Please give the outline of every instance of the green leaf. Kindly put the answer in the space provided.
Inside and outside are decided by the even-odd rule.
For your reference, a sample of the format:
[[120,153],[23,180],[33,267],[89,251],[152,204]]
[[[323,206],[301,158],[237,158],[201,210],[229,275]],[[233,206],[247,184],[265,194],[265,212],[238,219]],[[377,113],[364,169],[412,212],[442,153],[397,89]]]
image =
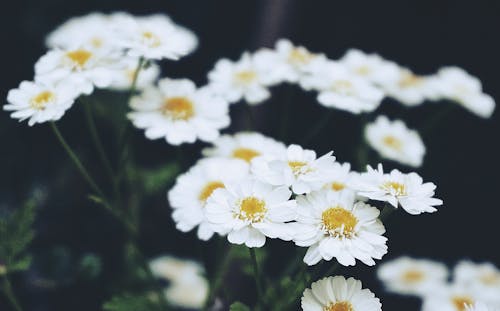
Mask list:
[[246,305],[240,302],[234,302],[230,307],[230,311],[251,311],[251,309]]
[[155,301],[154,294],[148,295],[124,294],[123,295],[113,296],[111,300],[103,304],[103,309],[107,311],[155,311],[159,310],[158,304]]
[[26,256],[21,258],[17,260],[13,263],[8,266],[8,271],[10,272],[23,271],[27,270],[30,266],[32,261],[32,257],[29,255]]
[[152,194],[157,193],[161,191],[165,191],[168,184],[174,180],[176,176],[180,173],[180,166],[176,163],[169,163],[154,169],[146,169],[128,172],[129,177],[137,184],[141,186],[146,194]]

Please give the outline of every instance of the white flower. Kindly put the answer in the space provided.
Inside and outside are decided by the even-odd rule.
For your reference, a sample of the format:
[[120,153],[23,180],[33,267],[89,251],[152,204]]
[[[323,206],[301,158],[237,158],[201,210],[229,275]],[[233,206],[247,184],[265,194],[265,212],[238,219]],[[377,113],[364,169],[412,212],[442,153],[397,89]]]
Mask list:
[[398,71],[398,75],[396,79],[392,79],[384,82],[381,86],[387,95],[399,101],[406,106],[414,106],[422,104],[425,100],[434,99],[437,91],[435,87],[435,77],[431,76],[425,76],[417,75],[408,69],[401,66]]
[[500,271],[496,266],[491,263],[476,263],[469,261],[461,261],[456,266],[453,273],[455,282],[466,286],[479,295],[485,301],[494,302],[500,306]]
[[160,60],[165,58],[169,59],[176,60],[190,53],[197,47],[198,41],[196,36],[189,30],[175,24],[165,15],[155,15],[140,17],[130,17],[125,16],[115,22],[115,26],[120,37],[120,43],[122,47],[128,50],[128,54],[133,57],[143,57],[146,59]]
[[[124,68],[120,69],[114,77],[114,79],[109,87],[110,88],[116,90],[129,90],[132,86],[135,74],[138,67],[139,61],[138,59],[128,57],[123,60]],[[157,63],[150,62],[146,67],[142,67],[139,72],[137,79],[135,89],[143,89],[149,86],[152,86],[158,78],[160,74],[160,67]]]
[[268,64],[265,59],[258,61],[257,57],[248,53],[244,53],[238,62],[233,62],[227,59],[221,59],[216,63],[214,68],[208,75],[209,85],[214,91],[227,99],[230,103],[235,103],[243,99],[248,103],[253,105],[258,104],[270,97],[270,93],[267,87],[280,82],[275,75],[269,73],[269,67],[273,64]]
[[132,112],[127,115],[136,128],[146,129],[145,136],[150,139],[165,138],[169,144],[176,145],[183,143],[194,143],[198,138],[204,141],[214,141],[219,135],[219,130],[229,125],[230,121],[227,102],[220,98],[214,96],[205,88],[197,89],[192,81],[185,79],[176,80],[166,78],[159,81],[158,88],[152,87],[146,88],[140,96],[132,97],[131,104]]
[[311,289],[307,288],[304,292],[301,301],[302,310],[307,311],[382,311],[382,306],[378,298],[368,289],[362,289],[362,282],[353,278],[346,279],[342,276],[336,276],[334,277],[328,277],[312,283]]
[[482,91],[482,86],[480,80],[472,76],[462,69],[457,67],[444,67],[439,70],[435,83],[438,93],[437,97],[454,100],[468,110],[481,117],[486,118],[491,117],[495,108],[495,102],[493,98]]
[[204,273],[204,268],[198,263],[194,261],[190,260],[180,259],[172,256],[164,255],[166,256],[161,256],[154,259],[149,262],[149,267],[155,277],[160,278],[167,280],[171,282],[182,282],[183,280],[190,279],[192,275],[200,275]]
[[326,183],[323,188],[333,192],[354,197],[355,197],[357,189],[353,188],[353,183],[359,175],[357,172],[350,171],[351,167],[349,163],[345,163],[341,164],[336,161],[333,165],[331,172],[328,177]]
[[445,285],[448,275],[448,269],[444,264],[433,261],[421,259],[415,259],[408,257],[402,257],[383,263],[378,269],[377,274],[378,278],[382,281],[388,290],[395,293],[409,295],[417,295],[430,294],[436,287],[440,288]]
[[297,197],[297,222],[294,226],[295,232],[294,241],[298,246],[309,247],[303,261],[309,265],[314,265],[322,259],[329,261],[334,257],[341,264],[345,266],[355,265],[357,259],[370,266],[375,264],[374,259],[381,259],[383,255],[387,253],[386,239],[383,235],[386,229],[378,218],[380,213],[378,209],[362,202],[355,203],[352,196],[339,194],[324,190]]
[[469,306],[465,309],[468,311],[497,311],[497,309],[491,308],[491,307],[484,304],[480,302],[478,302],[471,306]]
[[388,174],[384,174],[382,165],[380,163],[377,170],[368,166],[368,171],[360,175],[355,186],[359,190],[358,195],[366,197],[373,200],[384,201],[389,203],[396,208],[400,205],[405,210],[412,215],[416,215],[425,212],[431,213],[437,211],[436,206],[442,205],[442,200],[433,197],[436,186],[432,182],[423,183],[422,179],[418,174],[414,172],[407,174],[402,173],[395,169]]
[[214,146],[215,147],[203,149],[203,155],[207,156],[224,157],[236,158],[250,163],[255,158],[259,156],[272,156],[270,157],[279,156],[287,151],[284,144],[273,139],[256,132],[241,132],[233,135],[223,135],[213,142]]
[[410,166],[417,167],[421,166],[425,152],[425,147],[421,138],[417,131],[408,129],[402,120],[390,121],[386,116],[379,116],[374,122],[367,125],[365,129],[365,138],[369,145],[377,151],[382,157],[402,163]]
[[266,237],[291,240],[290,228],[286,223],[294,220],[296,216],[296,200],[289,200],[292,194],[287,187],[276,187],[254,180],[250,179],[236,183],[228,183],[224,189],[217,189],[208,199],[206,207],[206,216],[214,231],[223,234],[228,234],[228,241],[235,244],[244,244],[248,247],[262,247],[265,243]]
[[201,309],[204,305],[209,293],[209,285],[207,281],[204,277],[198,276],[192,276],[192,278],[183,282],[171,284],[165,291],[165,296],[167,300],[170,304],[184,308],[193,309]]
[[94,49],[91,47],[82,46],[64,50],[58,49],[51,50],[39,59],[35,65],[35,80],[44,83],[57,83],[61,81],[69,82],[83,94],[88,95],[93,92],[94,87],[102,88],[110,86],[115,77],[118,73],[122,66],[119,61],[121,55],[110,50],[102,49]]
[[317,98],[318,102],[326,107],[331,107],[347,111],[356,114],[374,111],[379,105],[384,96],[383,92],[369,82],[354,75],[343,65],[337,62],[331,61],[317,61],[311,68],[310,74],[301,80],[301,86],[307,90],[316,90],[320,92]]
[[439,288],[434,288],[432,292],[425,296],[423,300],[422,311],[465,311],[468,307],[472,305],[478,301],[478,296],[473,293],[464,286],[454,285],[450,285],[446,286],[443,286]]
[[179,176],[174,187],[168,192],[168,199],[170,204],[173,209],[172,216],[178,229],[184,232],[191,231],[194,227],[199,226],[197,233],[199,239],[206,240],[210,239],[214,233],[206,220],[204,210],[207,200],[216,189],[220,188],[224,188],[226,183],[237,182],[245,178],[249,172],[249,168],[247,163],[235,159],[225,158],[209,158],[201,160],[186,173]]
[[37,123],[43,123],[49,121],[55,121],[60,119],[68,109],[72,106],[79,94],[74,90],[73,86],[66,83],[52,84],[46,84],[27,81],[23,81],[17,89],[10,90],[7,97],[8,104],[2,108],[7,111],[13,111],[10,117],[23,121],[29,118],[28,125],[31,126]]
[[383,85],[391,82],[398,78],[399,74],[398,66],[394,63],[386,60],[376,54],[367,54],[360,50],[356,49],[349,49],[339,62],[345,66],[351,73],[376,85]]
[[258,179],[276,186],[290,186],[295,194],[302,194],[317,190],[323,187],[332,172],[335,159],[331,151],[319,158],[316,157],[316,153],[311,150],[304,150],[300,145],[290,145],[282,156],[274,157],[259,157],[252,161],[251,169],[253,174]]

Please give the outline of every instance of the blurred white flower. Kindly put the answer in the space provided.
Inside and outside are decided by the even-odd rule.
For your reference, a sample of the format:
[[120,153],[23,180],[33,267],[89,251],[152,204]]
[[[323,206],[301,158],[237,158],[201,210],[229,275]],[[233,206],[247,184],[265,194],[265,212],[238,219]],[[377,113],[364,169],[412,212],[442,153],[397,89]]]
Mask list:
[[317,264],[322,259],[329,261],[334,257],[341,264],[345,266],[354,266],[357,259],[370,266],[375,264],[374,259],[381,259],[383,255],[387,253],[387,248],[386,244],[387,238],[383,236],[385,229],[378,217],[380,213],[378,209],[362,202],[354,203],[352,196],[341,195],[324,190],[297,197],[297,223],[291,225],[294,229],[294,241],[298,246],[309,247],[303,261],[309,265]]
[[266,237],[287,240],[291,240],[291,235],[289,227],[286,223],[295,220],[296,214],[296,200],[290,200],[292,193],[287,187],[276,187],[251,179],[235,183],[225,184],[225,188],[215,190],[208,200],[206,206],[206,216],[214,231],[223,234],[228,234],[228,241],[235,244],[244,244],[248,247],[262,247],[265,243]]
[[222,96],[232,103],[235,103],[243,99],[249,104],[253,105],[258,104],[270,97],[269,86],[280,82],[278,76],[269,72],[273,68],[273,64],[267,62],[265,58],[248,53],[244,53],[238,61],[234,62],[227,59],[222,59],[217,62],[213,70],[208,74],[209,86],[218,94]]
[[465,287],[454,284],[436,288],[430,293],[423,297],[422,311],[466,311],[468,307],[479,301],[478,296]]
[[172,217],[176,223],[176,228],[184,232],[189,231],[198,226],[197,236],[202,240],[207,240],[211,238],[214,233],[206,219],[204,210],[207,200],[216,189],[220,188],[224,188],[226,183],[237,182],[244,179],[249,173],[249,168],[247,163],[239,160],[228,158],[207,158],[199,161],[187,172],[178,177],[175,186],[168,193],[168,201],[173,209],[172,213]]
[[484,118],[488,118],[492,115],[496,105],[493,98],[483,92],[481,83],[479,79],[470,75],[463,69],[456,67],[444,67],[439,70],[435,83],[438,94],[437,95],[438,99],[443,98],[449,99],[457,102],[468,110],[477,115]]
[[331,61],[317,61],[311,66],[309,74],[302,79],[300,85],[307,90],[315,90],[319,92],[317,99],[319,103],[326,107],[341,109],[356,114],[374,111],[380,104],[384,96],[383,92],[369,82],[354,75],[343,65],[337,62]]
[[204,277],[198,276],[192,276],[191,279],[183,281],[184,282],[174,283],[168,287],[165,291],[165,296],[167,300],[171,305],[178,306],[183,308],[196,309],[201,309],[204,305],[209,293],[209,286],[208,282]]
[[469,311],[498,311],[498,309],[495,309],[480,302],[478,302],[473,305],[467,307],[466,310]]
[[399,75],[399,70],[397,64],[384,59],[376,54],[369,54],[357,49],[349,49],[339,61],[342,64],[354,75],[362,79],[364,79],[376,85],[383,85],[395,81]]
[[290,145],[287,149],[281,156],[273,157],[259,157],[252,161],[251,170],[255,177],[260,180],[275,186],[284,186],[291,187],[294,193],[298,194],[302,194],[317,190],[324,186],[332,172],[335,159],[331,151],[319,158],[316,157],[316,153],[311,150],[306,150],[298,145]]
[[379,153],[382,157],[402,163],[410,166],[417,167],[421,166],[426,149],[420,136],[417,131],[408,129],[403,121],[399,120],[391,121],[385,116],[379,116],[374,122],[367,125],[365,129],[365,138],[369,145]]
[[164,255],[166,256],[161,256],[154,259],[149,262],[149,266],[154,276],[174,283],[179,282],[190,279],[192,275],[202,275],[204,272],[204,268],[198,263],[194,261],[190,260],[180,259],[172,256]]
[[414,295],[421,296],[425,294],[431,294],[435,289],[445,286],[448,276],[448,268],[443,264],[435,261],[420,259],[416,259],[408,257],[402,257],[386,262],[385,262],[378,268],[377,273],[378,278],[383,282],[387,290],[395,293],[407,295]]
[[67,83],[48,84],[26,81],[22,81],[18,88],[10,90],[7,97],[8,104],[4,105],[3,109],[7,111],[13,111],[10,117],[23,121],[29,118],[28,125],[31,126],[37,123],[43,123],[49,121],[55,121],[60,119],[64,114],[74,103],[79,94],[72,85]]
[[336,193],[353,197],[354,198],[356,194],[356,189],[352,187],[355,179],[360,175],[356,172],[351,171],[351,164],[347,163],[340,164],[342,163],[334,162],[331,170],[326,179],[326,183],[323,188]]
[[424,101],[436,98],[437,91],[435,85],[435,76],[425,76],[417,75],[407,68],[401,67],[398,70],[398,78],[385,81],[380,85],[386,94],[407,106],[414,106],[422,104]]
[[395,169],[388,174],[384,174],[382,164],[378,164],[378,170],[368,166],[368,171],[360,175],[356,182],[355,188],[358,189],[358,194],[373,200],[384,201],[389,203],[396,208],[400,205],[404,210],[413,215],[416,215],[425,212],[431,213],[437,211],[436,206],[442,205],[443,201],[434,197],[435,184],[430,182],[424,183],[421,177],[415,172],[405,174]]
[[256,132],[240,132],[233,135],[223,135],[213,142],[214,146],[210,148],[203,149],[203,156],[227,157],[234,158],[250,163],[255,158],[261,156],[272,156],[270,157],[280,156],[287,151],[284,144],[273,139]]
[[[133,83],[134,77],[138,68],[139,60],[135,58],[127,57],[121,62],[124,64],[122,69],[119,70],[115,76],[109,88],[116,90],[129,90]],[[147,66],[141,68],[138,74],[136,83],[135,88],[140,90],[153,85],[158,79],[160,75],[160,66],[154,62],[150,62]]]
[[131,103],[132,112],[127,115],[136,128],[145,129],[145,136],[149,139],[165,138],[169,144],[176,145],[183,143],[193,143],[198,139],[205,141],[214,141],[219,135],[219,130],[229,125],[230,121],[227,102],[221,98],[215,96],[206,88],[197,89],[192,81],[185,79],[172,79],[164,78],[158,82],[158,87],[150,87],[145,89],[141,95],[132,98]]
[[346,279],[342,276],[336,276],[334,277],[327,277],[312,283],[311,288],[305,290],[301,299],[301,306],[303,311],[382,311],[382,306],[379,299],[368,289],[362,289],[362,282],[353,278]]
[[476,263],[469,261],[460,261],[455,267],[453,272],[454,282],[466,286],[479,295],[481,299],[487,302],[493,303],[500,308],[500,271],[493,263]]

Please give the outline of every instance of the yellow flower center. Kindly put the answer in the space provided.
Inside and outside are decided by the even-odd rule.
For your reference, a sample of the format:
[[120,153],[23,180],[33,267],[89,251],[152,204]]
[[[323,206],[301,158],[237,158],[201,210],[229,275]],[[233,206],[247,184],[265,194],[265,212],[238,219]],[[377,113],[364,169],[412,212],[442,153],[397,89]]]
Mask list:
[[456,297],[452,297],[452,302],[455,307],[457,311],[465,311],[467,306],[473,305],[474,304],[474,300],[471,297],[467,296],[454,296]]
[[194,116],[194,109],[193,104],[188,98],[184,97],[173,97],[165,100],[164,104],[161,106],[160,111],[165,115],[169,117],[174,120],[187,120]]
[[288,62],[294,65],[302,65],[306,64],[311,61],[311,59],[315,56],[303,48],[295,48],[290,51],[290,52],[288,56]]
[[386,182],[381,186],[382,189],[391,193],[397,196],[402,196],[406,195],[406,187],[404,184],[396,182],[390,181]]
[[82,49],[77,50],[71,51],[66,53],[66,57],[69,58],[76,68],[82,69],[87,63],[92,56],[93,54],[89,51]]
[[346,80],[336,80],[333,84],[331,88],[332,90],[333,91],[342,95],[349,96],[355,95],[354,88],[353,84],[350,81]]
[[253,223],[261,222],[264,218],[265,214],[267,211],[264,201],[252,196],[253,197],[247,197],[240,201],[240,210],[237,216],[239,219],[249,221]]
[[364,65],[356,68],[355,71],[358,75],[364,76],[368,75],[371,71],[371,68],[368,66]]
[[161,45],[161,41],[159,37],[157,35],[150,31],[144,31],[142,34],[143,39],[146,44],[151,47],[157,47]]
[[344,183],[338,182],[332,182],[331,185],[331,190],[336,191],[336,192],[341,191],[346,188],[346,185]]
[[388,135],[383,138],[383,144],[392,149],[397,150],[401,150],[403,144],[401,140],[391,135]]
[[357,218],[349,211],[341,207],[338,206],[329,208],[322,213],[322,223],[323,227],[331,236],[338,237],[346,237],[350,238],[355,234],[354,229],[358,222]]
[[418,86],[423,83],[423,78],[414,74],[410,72],[404,72],[398,83],[401,88],[409,88]]
[[222,182],[218,181],[211,181],[213,182],[208,182],[203,188],[199,195],[198,199],[204,203],[206,202],[206,201],[215,190],[221,188],[225,188],[224,184]]
[[402,276],[402,278],[405,283],[417,283],[421,281],[425,278],[425,274],[423,272],[416,270],[407,270]]
[[259,152],[249,148],[245,148],[241,147],[243,148],[238,148],[234,150],[232,156],[235,158],[241,159],[246,161],[247,162],[251,162],[252,159],[260,155],[260,153]]
[[343,301],[341,302],[331,303],[324,307],[323,306],[323,311],[354,311],[354,309],[351,303],[347,301]]
[[47,104],[51,102],[55,99],[55,94],[49,91],[43,91],[34,97],[30,100],[30,104],[31,108],[38,110],[43,110],[45,109]]
[[254,71],[249,70],[245,70],[243,71],[237,72],[235,75],[235,81],[240,84],[247,85],[255,81],[257,77],[257,73]]
[[96,48],[99,48],[103,46],[103,41],[102,39],[98,37],[95,37],[90,40],[91,45]]
[[289,161],[288,164],[292,171],[295,176],[297,176],[301,174],[307,173],[309,170],[307,167],[307,163],[302,161]]

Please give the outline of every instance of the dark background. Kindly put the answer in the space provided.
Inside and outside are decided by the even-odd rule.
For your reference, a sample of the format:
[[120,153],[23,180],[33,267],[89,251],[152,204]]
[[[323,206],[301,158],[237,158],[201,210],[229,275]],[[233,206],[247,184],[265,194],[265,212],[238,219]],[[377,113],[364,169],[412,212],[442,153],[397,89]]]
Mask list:
[[[201,85],[214,63],[221,57],[238,58],[242,51],[270,45],[279,37],[287,37],[315,51],[326,53],[330,58],[339,58],[350,46],[377,53],[424,74],[432,73],[442,65],[458,65],[482,80],[485,91],[498,99],[500,1],[272,1],[192,1],[188,0],[168,1],[137,0],[117,1],[20,0],[2,2],[0,10],[1,52],[1,97],[5,98],[8,90],[17,86],[20,81],[32,79],[34,62],[44,53],[43,37],[65,19],[95,11],[109,12],[122,10],[137,14],[166,13],[179,23],[193,30],[200,38],[199,50],[179,62],[162,62],[163,76],[191,78]],[[40,199],[37,233],[32,249],[40,260],[28,273],[14,277],[15,289],[27,310],[97,310],[104,299],[109,298],[111,280],[117,272],[123,234],[119,226],[106,213],[85,199],[88,190],[71,165],[46,124],[29,128],[26,123],[19,124],[2,111],[0,119],[0,209],[4,212],[17,207],[28,197],[35,193]],[[427,150],[424,166],[418,171],[426,180],[438,184],[437,194],[445,203],[438,213],[416,217],[400,212],[388,222],[389,251],[384,260],[405,254],[436,259],[451,265],[463,258],[500,263],[498,224],[499,158],[498,136],[500,128],[498,112],[489,120],[481,119],[458,107],[448,114],[429,132],[422,134]],[[167,253],[196,258],[199,254],[194,235],[177,232],[173,226],[163,191],[143,202],[141,247],[148,256]],[[293,113],[285,143],[300,142],[310,128],[326,110],[314,102],[314,95],[296,90],[292,101],[285,100],[289,87],[277,87],[271,101],[256,108],[259,131],[278,138],[277,123],[287,103]],[[306,146],[321,153],[333,149],[340,161],[353,161],[353,151],[360,138],[360,118],[340,111],[335,113],[328,126]],[[58,124],[71,144],[81,154],[91,170],[98,174],[100,170],[78,107],[73,107]],[[360,265],[340,272],[358,277],[382,299],[385,310],[419,310],[418,300],[386,294],[374,276],[375,269]],[[137,151],[137,161],[140,166],[153,168],[175,157],[176,151],[161,140],[151,141],[144,139],[141,131],[135,131],[133,138]],[[449,103],[431,103],[408,111],[387,99],[379,111],[394,117],[402,116],[411,127],[421,128]],[[72,279],[74,262],[90,253],[102,258],[104,272],[95,280]],[[184,170],[197,159],[202,143],[183,147]],[[229,133],[242,128],[242,108],[232,106],[233,123]],[[113,144],[106,121],[101,119],[97,123],[107,144]],[[274,265],[284,257],[270,259]],[[387,168],[399,166],[387,162]]]

